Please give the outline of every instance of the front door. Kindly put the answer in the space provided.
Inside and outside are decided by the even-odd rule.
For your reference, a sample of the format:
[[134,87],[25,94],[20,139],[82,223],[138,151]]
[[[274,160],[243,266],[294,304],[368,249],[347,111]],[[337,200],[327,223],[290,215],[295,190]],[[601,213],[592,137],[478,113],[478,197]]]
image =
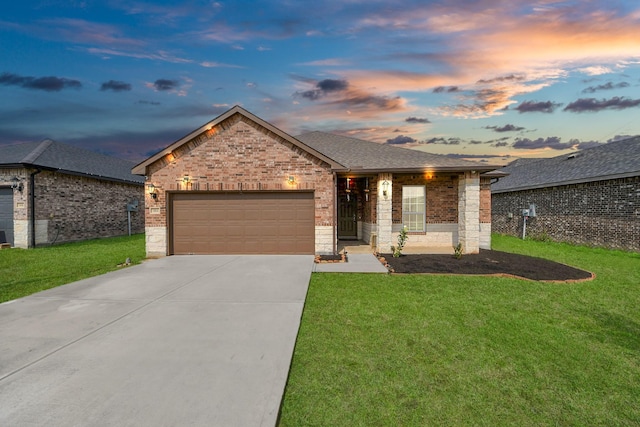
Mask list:
[[338,205],[338,239],[357,239],[357,201],[355,195],[350,195],[348,201],[346,196],[341,196]]

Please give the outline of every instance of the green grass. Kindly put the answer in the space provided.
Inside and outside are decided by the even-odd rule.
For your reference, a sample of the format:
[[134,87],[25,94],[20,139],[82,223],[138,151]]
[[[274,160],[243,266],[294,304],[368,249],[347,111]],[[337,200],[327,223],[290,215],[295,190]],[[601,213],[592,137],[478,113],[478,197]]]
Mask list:
[[129,257],[134,265],[145,259],[144,234],[130,236],[100,239],[25,250],[21,249],[0,250],[0,303],[35,293],[47,289],[114,270]]
[[506,278],[314,273],[311,282],[281,413],[280,426],[543,426],[640,426],[640,254],[515,239],[496,235],[493,240],[494,249],[548,258],[597,273],[594,281],[569,284],[545,283]]

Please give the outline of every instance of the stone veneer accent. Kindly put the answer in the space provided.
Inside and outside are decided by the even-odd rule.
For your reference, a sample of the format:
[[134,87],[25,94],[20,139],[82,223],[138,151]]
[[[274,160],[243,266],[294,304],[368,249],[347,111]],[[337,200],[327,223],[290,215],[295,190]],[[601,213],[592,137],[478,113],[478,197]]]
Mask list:
[[523,224],[522,209],[529,208],[530,204],[535,204],[537,217],[527,220],[527,236],[535,238],[616,249],[640,251],[640,176],[519,191],[494,193],[492,197],[492,223],[495,232],[521,237]]
[[166,255],[167,241],[167,231],[166,227],[145,227],[145,236],[146,252],[148,257],[157,257]]
[[459,241],[462,245],[464,253],[478,253],[480,245],[480,180],[477,174],[473,174],[467,171],[459,180],[458,225],[458,233]]
[[[393,239],[393,193],[393,175],[390,173],[380,173],[378,177],[377,186],[377,204],[376,208],[377,220],[377,246],[376,250],[379,252],[385,252],[395,243]],[[383,184],[385,180],[389,183],[386,198],[383,192]]]
[[317,254],[322,255],[329,255],[334,253],[334,241],[333,226],[315,226],[315,249]]
[[[167,191],[279,191],[314,190],[315,202],[316,252],[320,254],[333,253],[333,236],[330,243],[326,231],[333,228],[333,174],[330,165],[295,146],[288,141],[240,114],[235,114],[177,148],[174,152],[148,166],[148,183],[153,183],[157,190],[157,199],[152,200],[147,193],[146,229],[162,229],[167,236]],[[147,253],[167,255],[168,241],[159,239],[159,231],[154,231],[154,242],[147,247]],[[295,179],[293,186],[286,181],[292,175]],[[151,208],[158,212],[151,214]],[[184,181],[184,177],[189,177],[188,182]]]

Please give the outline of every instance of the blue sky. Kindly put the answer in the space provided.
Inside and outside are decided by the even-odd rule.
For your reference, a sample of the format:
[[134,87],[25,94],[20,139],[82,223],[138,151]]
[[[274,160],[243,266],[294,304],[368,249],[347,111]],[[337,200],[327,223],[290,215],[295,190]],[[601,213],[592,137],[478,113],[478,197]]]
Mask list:
[[237,104],[293,135],[312,130],[332,132],[383,143],[500,164],[515,157],[549,157],[640,133],[640,4],[636,1],[600,0],[566,1],[547,0],[391,1],[360,0],[312,1],[215,1],[161,2],[70,0],[30,0],[6,4],[0,19],[0,145],[50,138],[138,162]]

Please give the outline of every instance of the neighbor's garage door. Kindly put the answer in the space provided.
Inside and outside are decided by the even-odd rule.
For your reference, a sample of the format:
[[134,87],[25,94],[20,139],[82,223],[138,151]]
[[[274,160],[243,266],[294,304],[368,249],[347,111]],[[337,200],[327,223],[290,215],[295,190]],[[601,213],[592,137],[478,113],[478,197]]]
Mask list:
[[[13,245],[14,244],[13,227],[13,189],[9,188],[0,188],[0,231],[4,231],[4,236],[7,242]],[[0,243],[4,243],[1,239]]]
[[260,193],[175,193],[171,195],[171,223],[170,234],[171,242],[170,253],[175,254],[313,254],[315,250],[315,207],[313,192],[262,192]]

